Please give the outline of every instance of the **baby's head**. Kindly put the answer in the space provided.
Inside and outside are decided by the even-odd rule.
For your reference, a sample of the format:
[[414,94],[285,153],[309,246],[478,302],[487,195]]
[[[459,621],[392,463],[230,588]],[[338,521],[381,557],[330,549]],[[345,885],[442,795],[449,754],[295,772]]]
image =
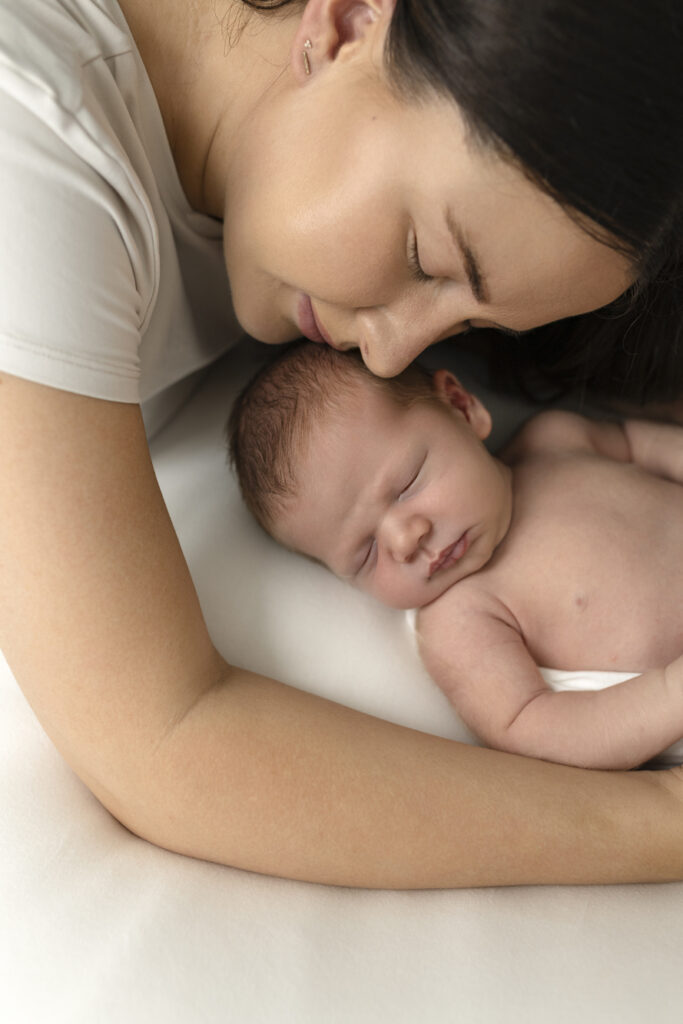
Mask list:
[[511,498],[507,472],[482,444],[492,425],[487,410],[449,371],[439,370],[433,375],[414,365],[392,380],[374,377],[355,353],[342,353],[308,342],[293,346],[258,373],[236,401],[228,425],[231,456],[246,503],[261,525],[282,544],[321,562],[337,574],[392,607],[409,608],[427,605],[460,579],[480,569],[488,561],[510,524]]

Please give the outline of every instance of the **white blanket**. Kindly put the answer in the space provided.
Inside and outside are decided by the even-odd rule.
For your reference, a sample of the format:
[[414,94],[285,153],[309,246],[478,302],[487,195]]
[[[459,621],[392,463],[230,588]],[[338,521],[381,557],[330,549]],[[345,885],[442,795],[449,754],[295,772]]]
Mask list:
[[[335,889],[262,877],[165,853],[131,835],[107,814],[62,761],[32,715],[5,664],[0,662],[0,1021],[10,1024],[194,1024],[198,1022],[329,1024],[415,1024],[523,1022],[537,1024],[677,1022],[680,1018],[683,885],[512,889],[401,893]],[[447,737],[472,741],[445,698],[421,668],[403,617],[352,591],[322,569],[275,546],[247,516],[225,466],[222,429],[236,381],[247,374],[256,356],[242,351],[217,366],[152,444],[155,466],[216,644],[236,661],[361,710]],[[520,403],[503,403],[498,410],[498,440],[528,411]]]

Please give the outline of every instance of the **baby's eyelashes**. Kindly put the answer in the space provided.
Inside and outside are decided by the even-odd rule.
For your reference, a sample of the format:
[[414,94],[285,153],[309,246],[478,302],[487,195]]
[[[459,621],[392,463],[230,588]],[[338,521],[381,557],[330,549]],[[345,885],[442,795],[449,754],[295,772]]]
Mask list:
[[363,559],[355,575],[358,576],[362,574],[370,572],[373,569],[376,562],[377,550],[377,541],[373,536],[367,545]]
[[415,471],[405,485],[399,492],[397,496],[397,500],[400,501],[410,496],[413,492],[420,476],[426,460],[426,453],[421,459]]

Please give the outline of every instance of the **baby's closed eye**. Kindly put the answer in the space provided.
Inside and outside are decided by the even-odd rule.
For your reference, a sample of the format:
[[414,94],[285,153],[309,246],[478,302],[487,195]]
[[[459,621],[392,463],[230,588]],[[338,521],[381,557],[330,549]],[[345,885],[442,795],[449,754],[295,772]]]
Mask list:
[[363,550],[362,561],[356,571],[355,576],[372,571],[376,563],[377,549],[377,543],[376,538],[372,537],[367,542]]
[[415,493],[422,471],[426,461],[426,452],[415,470],[411,472],[407,481],[400,489],[397,496],[397,500],[403,500]]

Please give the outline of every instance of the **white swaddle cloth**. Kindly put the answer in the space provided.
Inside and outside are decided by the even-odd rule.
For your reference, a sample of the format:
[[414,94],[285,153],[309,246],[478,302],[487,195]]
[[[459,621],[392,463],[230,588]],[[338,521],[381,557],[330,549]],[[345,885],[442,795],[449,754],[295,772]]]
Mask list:
[[[598,690],[617,685],[640,674],[632,672],[602,671],[598,670],[567,671],[540,667],[540,672],[547,685],[554,691],[585,691]],[[683,737],[652,759],[658,763],[670,765],[683,763]],[[406,620],[417,647],[417,609],[411,609],[406,612]]]

